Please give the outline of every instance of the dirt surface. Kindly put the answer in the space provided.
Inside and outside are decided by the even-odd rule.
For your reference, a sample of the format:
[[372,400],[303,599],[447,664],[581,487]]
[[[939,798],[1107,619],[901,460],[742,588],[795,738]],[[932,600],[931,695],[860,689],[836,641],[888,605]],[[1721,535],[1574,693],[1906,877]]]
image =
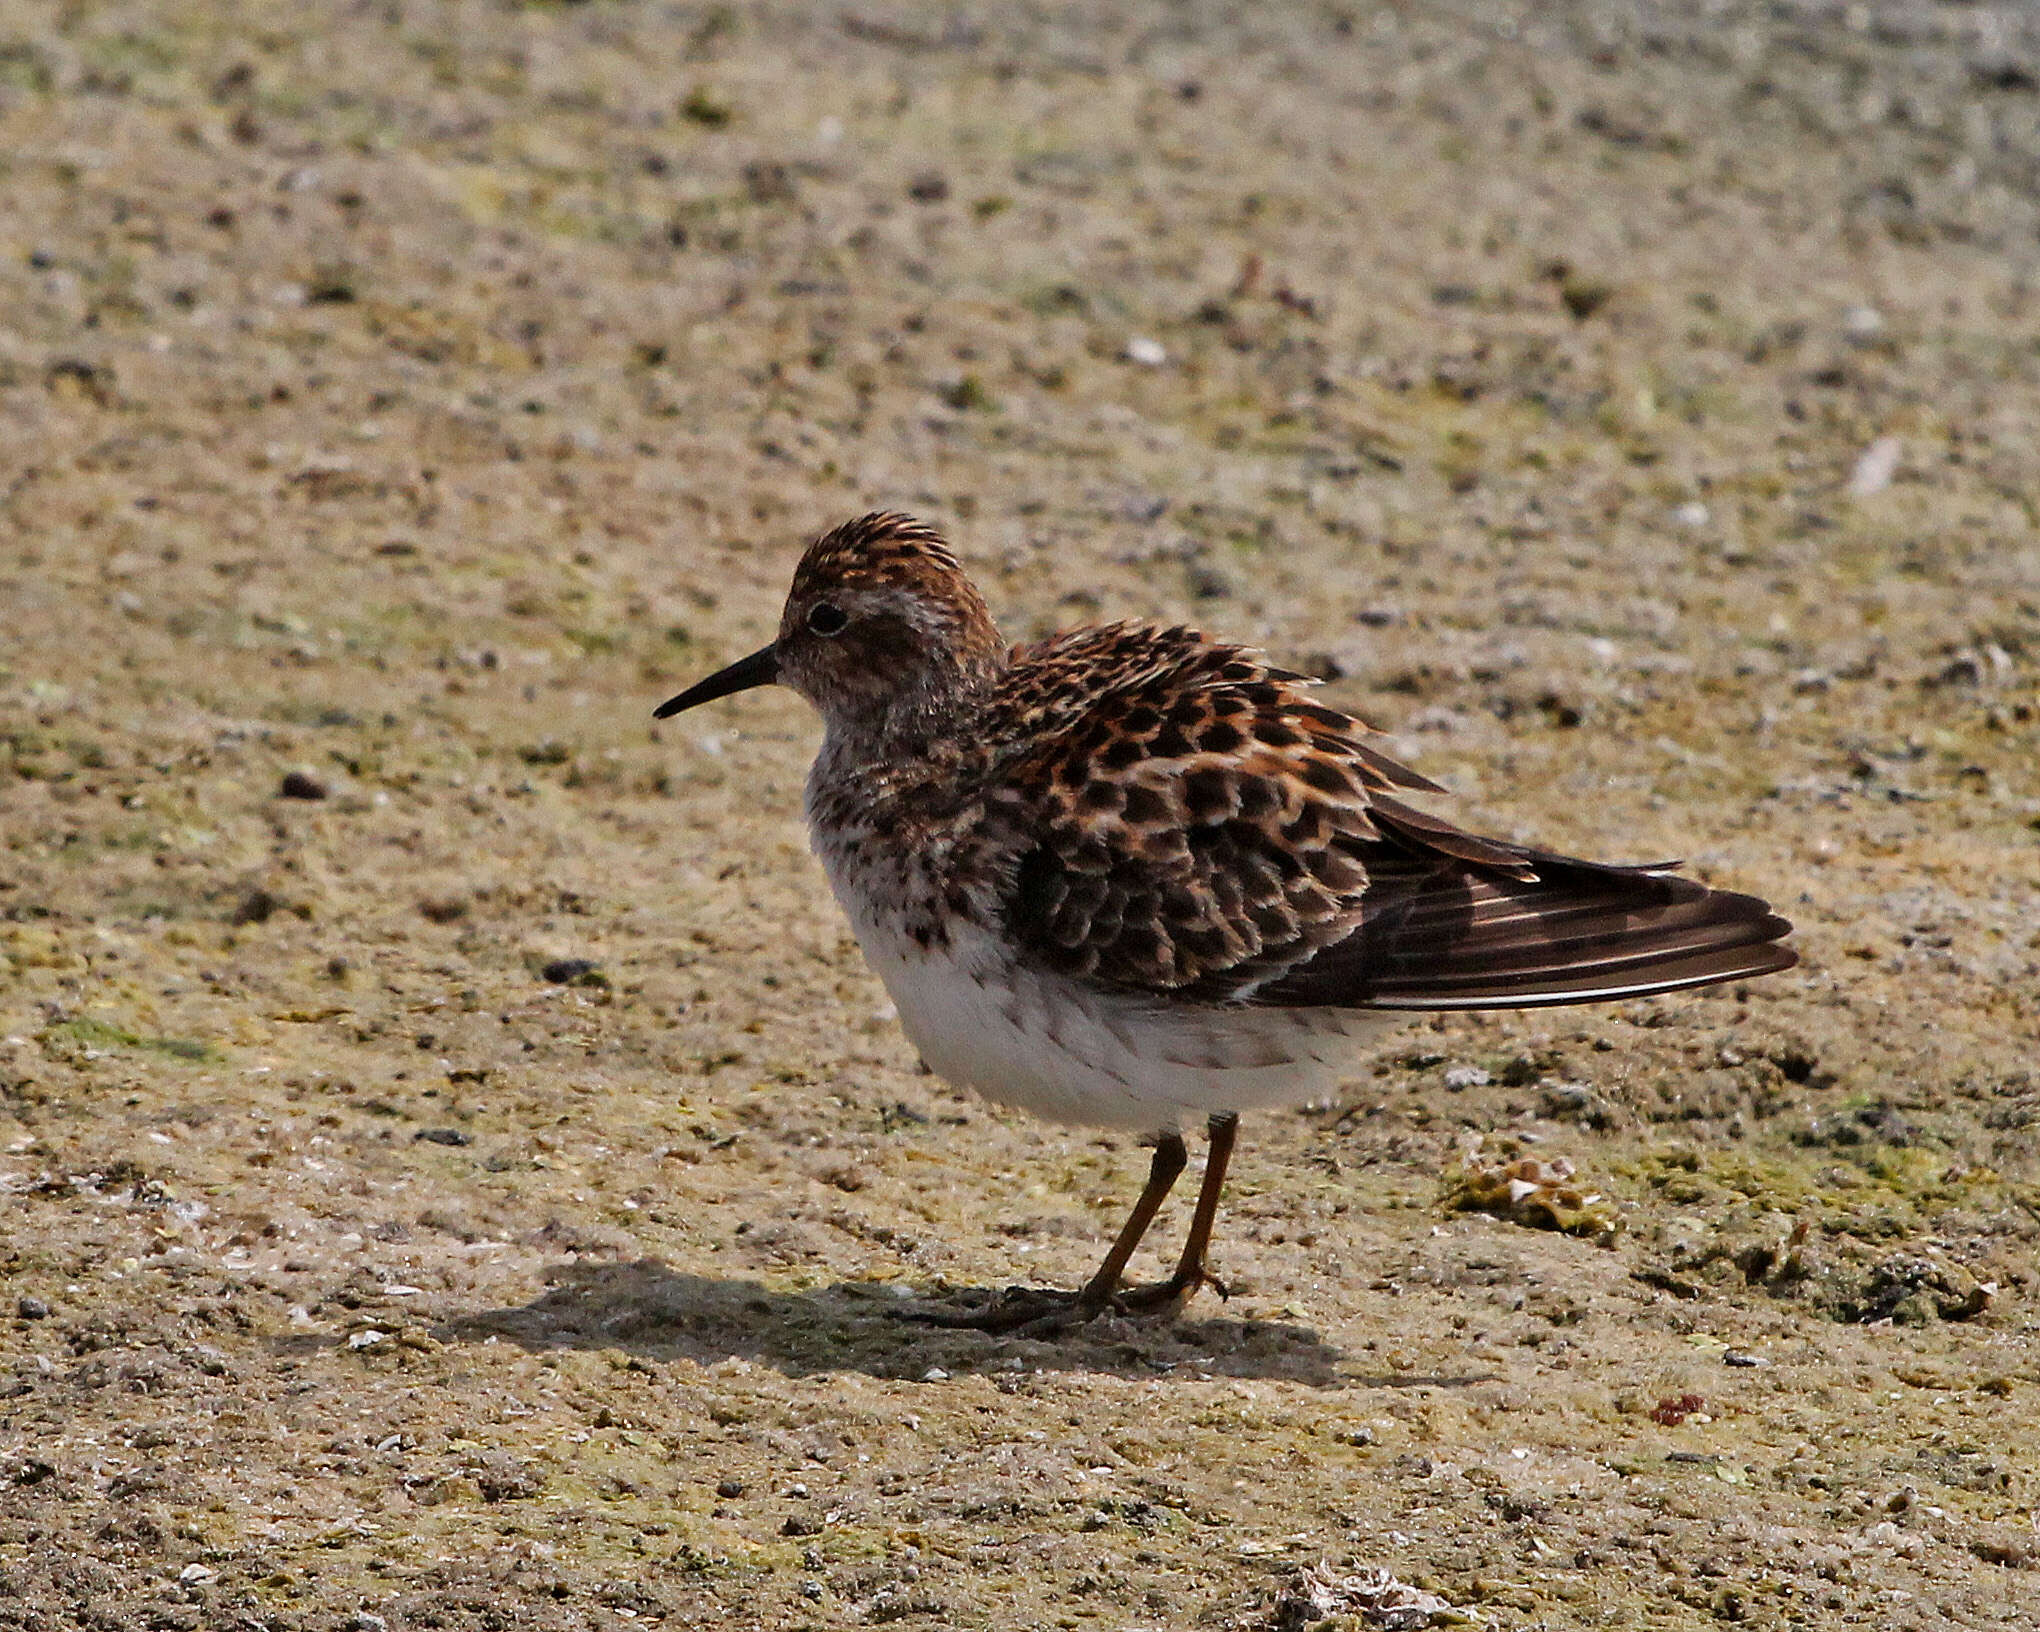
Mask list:
[[[0,1628],[1283,1628],[1426,1624],[1446,1611],[1495,1627],[2040,1627],[2040,1089],[2036,249],[2040,251],[2040,44],[2012,5],[1465,4],[1081,8],[10,4],[0,38]],[[1247,1120],[1214,1258],[1237,1292],[1162,1325],[1109,1320],[1055,1344],[928,1330],[891,1318],[907,1300],[1088,1274],[1146,1170],[1139,1144],[1001,1115],[920,1074],[805,850],[797,794],[817,730],[791,695],[761,692],[655,728],[652,705],[765,637],[804,538],[881,504],[948,528],[1015,637],[1105,616],[1187,618],[1322,673],[1478,826],[1613,860],[1683,855],[1702,877],[1765,893],[1797,922],[1804,966],[1741,991],[1417,1026],[1367,1057],[1330,1104]]]

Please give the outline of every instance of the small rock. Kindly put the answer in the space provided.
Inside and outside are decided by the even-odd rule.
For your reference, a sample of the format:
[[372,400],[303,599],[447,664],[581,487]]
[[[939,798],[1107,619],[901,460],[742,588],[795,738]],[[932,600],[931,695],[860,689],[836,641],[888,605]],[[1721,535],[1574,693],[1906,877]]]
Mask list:
[[1483,1067],[1466,1065],[1452,1067],[1446,1070],[1443,1077],[1444,1085],[1449,1091],[1458,1092],[1469,1088],[1487,1086],[1493,1081],[1491,1073]]
[[720,1480],[716,1487],[716,1496],[726,1499],[734,1499],[742,1497],[746,1492],[747,1486],[742,1480],[732,1477]]
[[1443,1624],[1483,1624],[1473,1612],[1463,1611],[1435,1593],[1402,1582],[1384,1567],[1343,1573],[1326,1560],[1298,1572],[1281,1590],[1266,1623],[1278,1629],[1336,1623],[1392,1629],[1399,1632]]
[[1865,1323],[1886,1319],[1900,1325],[1926,1325],[1937,1319],[1953,1322],[1970,1319],[1988,1310],[1999,1289],[1996,1281],[1980,1282],[1960,1265],[1903,1252],[1888,1256],[1868,1273],[1856,1317]]
[[1168,363],[1167,349],[1159,342],[1146,336],[1135,336],[1128,340],[1124,349],[1124,356],[1127,361],[1146,367],[1159,367]]
[[1609,1127],[1614,1119],[1611,1107],[1587,1084],[1582,1082],[1544,1078],[1537,1083],[1544,1115],[1556,1119],[1573,1119],[1595,1128]]
[[1843,332],[1850,340],[1860,343],[1874,339],[1884,330],[1885,323],[1881,313],[1873,307],[1858,305],[1845,312],[1842,321]]
[[916,175],[910,182],[907,189],[909,197],[917,202],[932,203],[944,201],[950,196],[950,183],[940,172],[928,171]]
[[1739,1368],[1758,1368],[1770,1364],[1766,1359],[1753,1353],[1734,1348],[1724,1350],[1723,1361],[1727,1366]]
[[46,1301],[38,1297],[23,1295],[17,1300],[17,1316],[25,1320],[40,1320],[48,1318],[52,1312],[51,1307]]
[[2013,662],[2004,648],[1995,643],[1988,643],[1980,649],[1958,652],[1945,666],[1922,677],[1919,683],[1923,689],[1974,688],[1997,682],[2010,673]]
[[930,1367],[923,1374],[922,1381],[927,1382],[939,1382],[948,1380],[950,1374],[941,1367]]
[[1847,493],[1854,498],[1868,498],[1884,491],[1891,483],[1898,469],[1903,452],[1903,443],[1897,436],[1883,436],[1873,441],[1858,459],[1847,484]]
[[329,790],[325,783],[303,770],[291,770],[282,778],[278,791],[280,797],[308,801],[319,801],[329,797]]
[[1999,43],[1973,57],[1967,62],[1971,83],[1980,90],[2030,94],[2040,89],[2040,63],[2030,54],[2022,58]]
[[1673,519],[1681,526],[1696,530],[1707,527],[1711,521],[1711,513],[1707,505],[1698,501],[1691,501],[1677,507],[1673,512]]
[[597,964],[591,960],[580,958],[557,958],[543,963],[539,972],[544,981],[555,984],[587,984],[601,979]]
[[1576,321],[1585,322],[1606,305],[1615,292],[1612,285],[1604,281],[1569,273],[1561,280],[1559,290],[1561,300],[1567,311]]
[[451,1147],[462,1147],[472,1143],[471,1136],[457,1129],[442,1127],[418,1130],[414,1135],[414,1141],[424,1141]]
[[937,396],[949,407],[960,412],[990,409],[996,407],[996,401],[977,375],[968,373],[937,388]]
[[281,898],[266,889],[258,887],[249,891],[239,902],[230,916],[230,922],[237,926],[264,924],[279,911],[285,909],[287,905]]
[[747,194],[752,202],[758,204],[781,204],[794,202],[798,196],[794,175],[784,163],[768,160],[755,160],[744,164],[741,172]]
[[821,1534],[824,1528],[823,1520],[818,1516],[807,1514],[790,1515],[781,1525],[780,1535],[791,1538],[809,1537]]
[[484,1454],[478,1467],[473,1470],[473,1476],[484,1500],[491,1503],[535,1497],[542,1491],[547,1481],[547,1473],[543,1467],[520,1460],[506,1451],[492,1450]]

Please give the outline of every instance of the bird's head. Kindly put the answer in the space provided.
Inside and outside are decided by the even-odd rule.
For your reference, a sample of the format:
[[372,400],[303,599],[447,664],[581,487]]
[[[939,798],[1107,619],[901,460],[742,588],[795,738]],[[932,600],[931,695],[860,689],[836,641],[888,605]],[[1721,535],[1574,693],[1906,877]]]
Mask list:
[[751,687],[776,682],[791,687],[816,706],[831,734],[883,736],[925,727],[931,713],[938,713],[996,674],[1006,651],[983,601],[938,533],[897,513],[876,513],[839,526],[811,543],[795,571],[777,636],[771,644],[703,680],[656,710],[660,719]]

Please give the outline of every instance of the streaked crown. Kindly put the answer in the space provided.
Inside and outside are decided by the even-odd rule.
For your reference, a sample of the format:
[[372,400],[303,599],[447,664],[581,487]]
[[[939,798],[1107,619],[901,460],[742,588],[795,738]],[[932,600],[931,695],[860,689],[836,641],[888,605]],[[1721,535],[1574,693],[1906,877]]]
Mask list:
[[902,513],[868,514],[831,530],[809,546],[795,572],[775,647],[780,677],[820,709],[831,728],[896,729],[913,724],[993,676],[1004,661],[1005,647],[982,599],[939,534]]
[[788,603],[844,584],[908,586],[927,579],[932,572],[962,577],[961,566],[945,541],[929,526],[898,512],[874,512],[849,521],[820,536],[807,548],[795,570]]

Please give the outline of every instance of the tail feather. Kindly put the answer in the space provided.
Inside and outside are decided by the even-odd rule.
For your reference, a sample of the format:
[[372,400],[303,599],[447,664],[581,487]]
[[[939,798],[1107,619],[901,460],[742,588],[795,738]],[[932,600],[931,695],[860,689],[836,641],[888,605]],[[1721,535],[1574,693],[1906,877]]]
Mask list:
[[1537,1007],[1640,996],[1772,973],[1794,966],[1797,954],[1780,943],[1792,927],[1758,897],[1713,889],[1672,873],[1668,864],[1617,868],[1488,840],[1464,842],[1446,825],[1381,800],[1375,807],[1385,838],[1368,846],[1364,918],[1352,934],[1287,970],[1252,994],[1256,1002],[1424,1010]]

